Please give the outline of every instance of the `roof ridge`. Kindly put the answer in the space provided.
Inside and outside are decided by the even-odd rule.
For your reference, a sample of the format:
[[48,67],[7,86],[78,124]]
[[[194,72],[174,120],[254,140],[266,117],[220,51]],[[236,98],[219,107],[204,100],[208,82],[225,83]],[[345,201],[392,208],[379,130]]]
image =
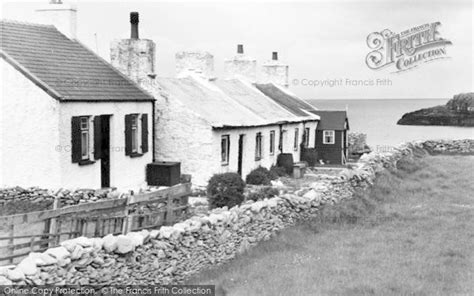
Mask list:
[[17,20],[5,19],[0,19],[0,23],[9,23],[25,25],[41,27],[50,27],[57,28],[53,25],[49,24],[43,24],[30,22]]

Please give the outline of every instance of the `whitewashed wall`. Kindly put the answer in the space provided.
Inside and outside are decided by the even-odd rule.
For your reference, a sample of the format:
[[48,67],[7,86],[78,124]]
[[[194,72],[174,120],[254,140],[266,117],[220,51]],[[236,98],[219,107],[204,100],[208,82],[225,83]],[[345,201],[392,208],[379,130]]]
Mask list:
[[0,168],[3,179],[1,186],[29,186],[33,185],[50,188],[54,188],[60,186],[59,156],[55,149],[59,141],[59,102],[51,97],[8,63],[0,59],[2,77],[1,120],[1,135],[0,156],[2,164]]
[[[152,162],[153,157],[152,140],[152,102],[99,102],[95,103],[87,102],[69,102],[61,104],[60,113],[60,128],[59,146],[63,148],[60,153],[61,185],[69,187],[84,187],[101,188],[101,170],[100,159],[93,164],[79,166],[71,161],[71,118],[74,116],[81,116],[88,115],[92,116],[103,115],[112,115],[110,118],[110,144],[111,148],[110,159],[110,182],[111,186],[121,189],[135,189],[146,185],[146,165]],[[130,113],[148,114],[149,130],[148,137],[149,151],[140,157],[125,156],[125,115]],[[93,136],[91,133],[91,152],[93,149]]]
[[181,172],[184,174],[191,174],[193,183],[199,185],[206,185],[211,174],[214,170],[213,165],[215,159],[221,155],[214,155],[213,146],[212,130],[210,125],[201,117],[177,100],[169,99],[156,92],[155,129],[155,159],[158,161],[176,161],[181,162]]
[[[238,166],[238,157],[239,135],[244,134],[242,169],[243,178],[252,170],[260,166],[269,168],[276,163],[277,157],[280,152],[278,149],[280,137],[280,125],[273,125],[271,126],[220,130],[216,130],[213,135],[214,139],[214,153],[217,157],[213,167],[219,167],[216,171],[220,173],[229,172],[237,172]],[[304,127],[310,127],[310,141],[309,147],[314,149],[315,134],[315,130],[317,126],[317,122],[308,122],[306,123],[292,123],[282,125],[282,129],[287,131],[284,137],[283,148],[283,153],[292,153],[295,161],[300,161],[300,149],[299,145],[302,141]],[[230,142],[229,157],[229,163],[226,165],[221,164],[221,139],[223,135],[229,135]],[[262,135],[262,157],[259,161],[255,159],[256,143],[256,136],[259,131]],[[275,151],[273,155],[270,154],[270,132],[275,130]],[[295,128],[299,128],[298,138],[298,149],[294,150],[294,144]]]

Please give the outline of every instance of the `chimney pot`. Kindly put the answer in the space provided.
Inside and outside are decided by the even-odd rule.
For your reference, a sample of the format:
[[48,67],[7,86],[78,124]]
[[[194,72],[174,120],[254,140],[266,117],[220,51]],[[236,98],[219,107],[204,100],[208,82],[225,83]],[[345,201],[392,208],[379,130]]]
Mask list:
[[131,39],[139,39],[138,25],[139,21],[139,13],[137,12],[131,12],[130,14],[131,32]]
[[238,44],[237,49],[237,53],[239,54],[243,54],[244,53],[243,49],[243,45],[242,44]]
[[278,60],[278,52],[272,52],[272,60],[276,60],[274,61]]

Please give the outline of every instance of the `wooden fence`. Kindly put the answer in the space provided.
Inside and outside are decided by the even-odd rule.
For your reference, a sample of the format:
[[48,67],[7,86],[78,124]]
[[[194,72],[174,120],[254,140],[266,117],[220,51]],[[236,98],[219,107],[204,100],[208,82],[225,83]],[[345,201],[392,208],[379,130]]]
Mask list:
[[191,183],[186,183],[148,193],[130,196],[126,198],[114,199],[82,204],[60,208],[56,200],[52,210],[39,211],[0,217],[0,264],[13,263],[31,252],[40,252],[57,245],[64,240],[80,236],[99,237],[109,234],[118,234],[145,229],[158,228],[163,225],[170,225],[186,217],[188,206],[188,197],[191,192]]

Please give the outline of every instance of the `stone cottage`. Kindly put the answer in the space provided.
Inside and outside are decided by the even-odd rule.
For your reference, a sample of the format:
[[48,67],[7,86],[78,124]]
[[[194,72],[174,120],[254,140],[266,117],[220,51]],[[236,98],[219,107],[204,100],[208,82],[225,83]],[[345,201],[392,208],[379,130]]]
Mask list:
[[2,74],[2,91],[0,137],[2,141],[0,148],[0,186],[40,186],[46,188],[98,188],[102,187],[137,188],[145,184],[145,166],[153,160],[153,126],[154,98],[109,64],[75,39],[76,33],[76,10],[74,6],[58,3],[52,3],[38,10],[45,22],[56,25],[33,24],[1,20],[1,35],[0,62]]
[[[155,159],[159,161],[180,161],[183,173],[191,174],[195,185],[205,185],[212,174],[226,172],[237,172],[244,177],[253,169],[259,166],[269,167],[276,163],[279,153],[291,153],[295,162],[300,160],[300,144],[305,141],[308,146],[314,147],[315,140],[314,135],[320,117],[304,110],[291,110],[267,96],[252,84],[256,78],[256,60],[244,55],[242,45],[238,46],[237,56],[225,61],[225,79],[216,79],[213,74],[214,64],[212,55],[206,52],[181,52],[176,55],[177,78],[156,77],[154,65],[155,45],[152,40],[142,39],[132,34],[132,38],[113,41],[111,45],[111,64],[150,92],[155,98]],[[135,20],[135,13],[131,13],[132,32],[138,32],[138,24]],[[287,72],[277,71],[278,75],[287,75]],[[295,107],[301,105],[294,102]]]

